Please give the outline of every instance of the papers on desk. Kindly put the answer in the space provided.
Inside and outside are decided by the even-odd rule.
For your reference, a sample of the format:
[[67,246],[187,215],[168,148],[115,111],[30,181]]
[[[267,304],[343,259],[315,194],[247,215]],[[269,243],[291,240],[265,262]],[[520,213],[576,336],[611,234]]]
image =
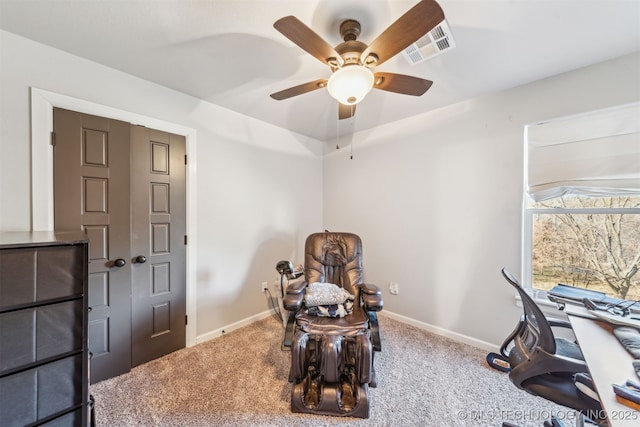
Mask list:
[[622,316],[609,313],[605,311],[597,310],[590,310],[589,314],[593,315],[596,318],[607,322],[611,324],[622,326],[629,326],[640,329],[640,320],[626,316]]

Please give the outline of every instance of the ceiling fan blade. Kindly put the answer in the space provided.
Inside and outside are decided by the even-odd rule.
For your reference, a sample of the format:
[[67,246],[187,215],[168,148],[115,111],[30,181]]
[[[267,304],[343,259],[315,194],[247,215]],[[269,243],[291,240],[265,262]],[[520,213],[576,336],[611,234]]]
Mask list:
[[297,18],[293,16],[286,16],[276,21],[273,26],[286,37],[301,48],[325,64],[332,66],[330,62],[332,60],[340,66],[343,64],[343,60],[336,50],[317,34]]
[[279,100],[283,100],[322,88],[327,86],[327,79],[319,79],[314,81],[309,82],[299,85],[274,93],[270,95],[273,99]]
[[364,64],[368,56],[374,54],[377,58],[377,66],[391,58],[406,48],[430,31],[445,19],[444,13],[438,3],[434,0],[422,0],[393,23],[368,46],[362,53],[360,58],[362,63]]
[[417,96],[421,96],[430,88],[433,83],[432,81],[416,77],[406,75],[383,72],[376,72],[374,75],[374,88],[387,91],[403,94]]
[[339,120],[341,120],[349,118],[354,116],[355,114],[356,105],[354,104],[350,105],[346,105],[339,102],[338,115]]

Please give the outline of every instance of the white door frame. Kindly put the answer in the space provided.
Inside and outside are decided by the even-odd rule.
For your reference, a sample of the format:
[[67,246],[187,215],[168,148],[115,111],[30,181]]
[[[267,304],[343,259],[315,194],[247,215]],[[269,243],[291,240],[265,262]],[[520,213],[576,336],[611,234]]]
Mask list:
[[51,134],[53,130],[53,108],[61,108],[122,121],[184,136],[186,140],[186,150],[189,161],[186,173],[186,196],[187,210],[186,227],[188,235],[186,281],[186,311],[189,321],[186,327],[186,347],[196,345],[196,251],[197,245],[196,188],[196,139],[197,133],[195,129],[118,109],[32,87],[31,92],[31,160],[32,214],[31,227],[33,231],[54,231],[53,157],[53,149],[51,143]]

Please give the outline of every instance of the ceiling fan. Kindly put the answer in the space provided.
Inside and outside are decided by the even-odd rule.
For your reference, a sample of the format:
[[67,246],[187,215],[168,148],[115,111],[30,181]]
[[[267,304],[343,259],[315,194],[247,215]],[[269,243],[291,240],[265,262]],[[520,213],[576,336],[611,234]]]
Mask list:
[[333,47],[307,26],[294,16],[286,16],[276,21],[273,26],[286,37],[301,48],[331,68],[332,74],[328,79],[324,78],[305,83],[271,94],[272,99],[282,100],[326,87],[331,95],[339,102],[338,115],[340,120],[354,116],[356,104],[360,102],[372,88],[408,95],[419,96],[425,93],[434,82],[420,78],[401,74],[382,72],[373,72],[372,68],[380,65],[406,48],[430,31],[445,19],[442,9],[435,0],[421,0],[387,28],[369,45],[357,40],[361,30],[360,22],[353,20],[345,20],[340,26],[340,34],[344,41]]

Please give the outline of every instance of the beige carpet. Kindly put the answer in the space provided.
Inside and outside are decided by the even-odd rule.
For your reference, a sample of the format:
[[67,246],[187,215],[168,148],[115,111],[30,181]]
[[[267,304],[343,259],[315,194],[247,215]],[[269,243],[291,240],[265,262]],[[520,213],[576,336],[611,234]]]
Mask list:
[[282,325],[275,315],[202,344],[175,352],[164,357],[133,369],[130,373],[95,384],[90,389],[96,400],[97,426],[339,426],[344,425],[407,426],[501,426],[504,420],[524,426],[539,426],[552,414],[558,415],[568,426],[575,425],[573,412],[521,391],[510,383],[507,374],[489,368],[485,360],[485,351],[438,336],[380,315],[383,351],[376,354],[375,363],[379,387],[370,390],[371,410],[368,420],[291,413],[289,406],[291,385],[287,381],[290,352],[281,350]]

